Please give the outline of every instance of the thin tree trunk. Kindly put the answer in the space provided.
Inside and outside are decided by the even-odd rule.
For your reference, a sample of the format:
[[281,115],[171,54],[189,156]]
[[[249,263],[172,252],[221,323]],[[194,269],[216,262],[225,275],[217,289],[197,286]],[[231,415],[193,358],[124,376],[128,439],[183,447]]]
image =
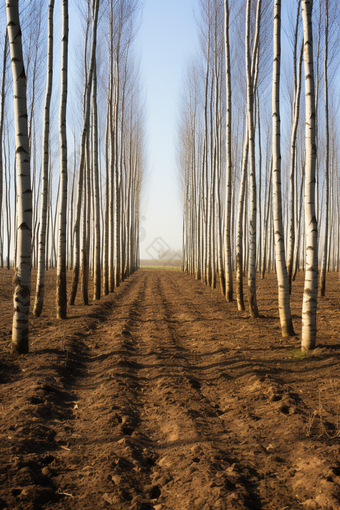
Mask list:
[[87,84],[86,86],[84,118],[81,141],[80,152],[80,157],[78,173],[78,187],[77,194],[76,217],[74,226],[75,246],[74,263],[72,283],[71,293],[69,303],[70,305],[74,305],[79,280],[80,258],[80,219],[82,199],[83,187],[85,150],[85,146],[88,135],[90,109],[90,105],[93,71],[95,62],[97,35],[97,24],[99,4],[99,0],[94,0],[92,31],[92,42],[90,67],[87,79]]
[[297,48],[298,36],[298,31],[300,15],[300,6],[301,0],[298,1],[294,45],[294,93],[293,108],[292,129],[291,138],[290,161],[290,201],[289,228],[288,251],[288,256],[287,267],[288,275],[289,291],[291,294],[291,287],[293,264],[295,237],[295,179],[296,143],[296,139],[300,108],[301,82],[301,77],[303,50],[303,44],[301,45],[300,56],[299,55],[298,69],[296,69]]
[[56,298],[57,310],[57,318],[66,319],[67,313],[66,272],[66,237],[67,215],[67,144],[66,121],[67,97],[68,75],[67,76],[68,64],[68,33],[69,29],[68,8],[68,0],[63,0],[62,7],[62,17],[63,21],[62,28],[62,42],[61,79],[61,91],[60,108],[59,125],[60,153],[60,197],[59,210],[58,243],[57,280],[57,294]]
[[105,165],[106,171],[105,194],[105,215],[104,230],[103,243],[104,247],[103,260],[103,269],[104,273],[103,290],[104,295],[109,295],[109,228],[110,224],[109,219],[109,187],[110,183],[109,174],[109,150],[108,146],[109,140],[109,127],[110,123],[109,119],[110,107],[110,99],[108,102],[108,109],[106,122],[105,149]]
[[43,158],[42,164],[43,170],[42,182],[40,226],[39,239],[38,270],[37,277],[35,303],[33,313],[38,318],[43,310],[44,294],[45,268],[46,252],[47,209],[48,201],[49,179],[49,135],[50,113],[50,107],[53,79],[53,22],[54,0],[50,0],[48,11],[48,37],[47,60],[47,80],[45,100],[44,111],[42,148]]
[[305,190],[305,228],[306,250],[306,261],[305,282],[303,299],[302,322],[302,350],[308,351],[315,348],[316,338],[316,320],[317,300],[318,278],[318,243],[317,222],[315,212],[315,176],[316,156],[315,129],[316,124],[315,113],[314,81],[313,58],[312,17],[312,0],[302,0],[302,8],[304,32],[304,49],[305,83],[306,123],[306,167]]
[[27,353],[29,349],[28,324],[28,318],[30,302],[31,272],[31,241],[32,219],[32,197],[30,171],[30,160],[27,115],[26,90],[26,77],[22,53],[22,41],[17,0],[6,0],[7,25],[11,57],[13,80],[14,112],[15,126],[17,185],[17,216],[18,220],[17,233],[17,249],[18,265],[15,271],[14,309],[11,350],[20,354]]
[[[3,133],[4,113],[5,109],[6,89],[5,87],[6,83],[6,67],[8,47],[8,32],[6,27],[3,60],[3,71],[2,78],[1,99],[0,122],[0,233],[3,226],[3,217],[2,213],[3,207],[2,208],[3,200],[3,162],[2,151],[3,145],[2,141],[3,137]],[[1,267],[3,267],[3,238],[0,245]]]
[[93,110],[93,117],[94,121],[93,128],[93,161],[94,183],[94,202],[95,224],[95,237],[94,270],[94,299],[99,301],[101,292],[101,280],[100,251],[101,232],[100,231],[100,211],[99,188],[98,150],[98,137],[97,92],[97,77],[96,66],[95,64],[93,79],[93,94],[92,98]]
[[225,21],[224,25],[225,41],[225,63],[226,85],[226,156],[227,160],[226,167],[226,189],[225,212],[225,283],[226,289],[225,294],[227,302],[231,302],[233,298],[232,265],[231,238],[231,221],[232,173],[231,139],[231,124],[232,120],[231,101],[231,72],[230,57],[229,34],[229,9],[228,0],[224,0],[224,9]]
[[[251,0],[247,0],[246,29],[246,59],[247,81],[247,127],[249,139],[249,153],[250,175],[250,218],[249,241],[249,259],[248,276],[249,298],[249,311],[252,318],[257,318],[259,315],[256,299],[256,223],[257,219],[256,200],[256,186],[255,163],[254,125],[253,120],[253,96],[254,92],[253,85],[253,77],[251,71],[250,42],[250,14]],[[258,0],[258,9],[260,9],[261,0]],[[260,23],[260,17],[258,17],[257,22]]]
[[328,0],[325,0],[325,39],[324,62],[324,76],[325,98],[325,123],[326,133],[325,156],[325,179],[326,183],[325,218],[324,240],[320,276],[320,295],[325,296],[326,278],[326,268],[328,251],[327,250],[329,223],[329,122],[328,99]]
[[236,291],[238,310],[240,311],[245,310],[243,290],[243,261],[244,257],[243,242],[243,218],[245,206],[245,194],[247,178],[248,156],[248,148],[249,146],[248,133],[246,133],[246,137],[243,154],[241,175],[241,179],[239,201],[237,224],[236,258]]
[[305,165],[303,165],[302,168],[301,188],[300,193],[300,204],[297,229],[298,230],[298,234],[297,238],[298,238],[297,244],[295,248],[294,262],[293,269],[292,280],[295,281],[296,275],[299,267],[300,251],[300,244],[301,234],[300,236],[301,231],[303,204],[303,191],[304,187],[305,171]]
[[[272,199],[271,186],[273,171],[273,161],[271,158],[270,169],[270,174],[268,187],[267,200],[267,210],[265,223],[264,230],[265,236],[264,245],[263,262],[261,274],[261,279],[264,279],[265,273],[268,266],[269,268],[269,263],[268,264],[267,262],[268,240],[268,227],[270,223],[270,217],[269,217]],[[269,257],[268,258],[268,262],[269,262]]]
[[273,74],[273,92],[272,96],[273,122],[273,215],[274,221],[276,266],[277,270],[279,311],[280,315],[280,320],[283,337],[294,336],[290,307],[290,303],[288,279],[285,255],[284,233],[283,229],[282,208],[281,174],[280,125],[280,78],[281,56],[281,0],[274,0],[274,51]]

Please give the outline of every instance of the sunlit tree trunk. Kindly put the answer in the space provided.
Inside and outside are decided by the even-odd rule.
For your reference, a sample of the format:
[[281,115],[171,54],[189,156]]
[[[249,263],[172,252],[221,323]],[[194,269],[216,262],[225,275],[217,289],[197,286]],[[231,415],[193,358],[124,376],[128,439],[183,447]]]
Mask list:
[[115,166],[115,147],[114,140],[115,136],[114,131],[113,115],[114,107],[115,87],[113,66],[114,66],[113,30],[113,0],[110,0],[110,47],[109,84],[109,106],[108,104],[109,112],[108,111],[109,118],[110,150],[109,167],[110,171],[109,200],[109,289],[110,293],[114,292],[115,286],[115,275],[114,271],[115,263],[114,257],[115,255],[114,249],[115,227],[115,184],[114,186],[115,178],[114,170]]
[[227,302],[231,302],[233,298],[232,265],[231,238],[231,208],[232,186],[231,177],[232,179],[232,167],[231,144],[231,122],[232,118],[231,105],[231,72],[230,57],[229,34],[229,9],[228,0],[224,0],[224,10],[225,20],[224,24],[225,42],[225,64],[226,86],[226,171],[226,189],[225,212],[225,283],[226,289],[225,293]]
[[100,254],[101,239],[100,226],[100,211],[99,188],[99,179],[98,156],[98,125],[97,102],[97,78],[96,65],[95,65],[93,77],[93,94],[92,98],[93,114],[93,161],[94,183],[95,229],[95,242],[94,265],[94,299],[99,301],[101,290],[101,277]]
[[288,273],[289,292],[291,292],[291,287],[293,264],[295,240],[295,225],[296,221],[295,216],[295,176],[296,170],[295,166],[296,154],[296,139],[300,107],[301,83],[301,74],[303,51],[303,46],[302,44],[299,58],[298,67],[296,66],[297,54],[298,31],[300,15],[300,8],[301,0],[299,0],[298,3],[296,24],[294,42],[294,94],[293,105],[292,128],[291,136],[290,159],[290,193],[289,216],[289,226],[288,249],[287,269]]
[[281,151],[280,147],[281,141],[280,122],[280,84],[281,50],[281,0],[274,0],[274,50],[273,73],[273,90],[272,94],[273,126],[273,206],[275,250],[278,285],[278,297],[281,328],[283,337],[294,335],[290,307],[290,303],[288,279],[285,255],[284,235],[282,213],[281,169]]
[[308,351],[315,348],[316,338],[316,320],[317,300],[318,278],[318,245],[317,222],[315,212],[315,175],[316,155],[315,132],[316,121],[315,116],[314,79],[313,58],[312,15],[312,0],[302,0],[302,10],[304,34],[304,50],[305,84],[306,122],[306,166],[305,189],[305,227],[306,255],[305,282],[303,298],[302,323],[302,350]]
[[[11,173],[9,167],[6,155],[6,151],[4,151],[5,185],[6,210],[7,235],[7,269],[10,270],[10,254],[12,231],[11,203],[10,197],[11,193]],[[9,145],[8,135],[6,136],[7,140],[7,144]],[[9,149],[8,152],[9,155]],[[7,27],[6,30],[7,32]]]
[[109,295],[109,231],[110,227],[109,216],[109,188],[110,184],[109,169],[109,128],[110,122],[109,118],[110,108],[110,100],[108,100],[107,114],[106,123],[105,146],[105,164],[106,172],[105,195],[105,218],[104,225],[103,246],[104,250],[103,255],[103,291],[104,295]]
[[[2,82],[1,93],[1,99],[0,122],[0,234],[3,227],[3,216],[2,212],[3,196],[3,142],[2,144],[3,136],[4,112],[5,110],[6,86],[6,64],[7,60],[8,44],[8,32],[6,27],[4,47],[3,64]],[[0,242],[0,249],[1,267],[3,267],[3,237]]]
[[86,142],[86,158],[84,170],[83,195],[82,220],[82,237],[81,260],[81,284],[83,300],[84,305],[89,305],[88,298],[88,245],[87,227],[88,215],[89,211],[88,210],[88,175],[90,171],[89,164],[89,154],[88,139]]
[[[254,125],[253,118],[253,97],[254,93],[253,86],[253,77],[251,71],[250,40],[250,20],[251,0],[247,0],[246,27],[246,39],[245,43],[246,49],[247,90],[247,125],[249,141],[249,154],[250,176],[250,219],[249,242],[249,263],[248,276],[249,298],[249,311],[252,318],[257,318],[259,314],[256,299],[256,223],[257,219],[256,198],[256,186],[255,163]],[[258,9],[260,9],[261,0],[258,1]],[[257,23],[260,23],[260,17],[257,17]]]
[[7,22],[12,67],[13,83],[15,134],[17,182],[17,265],[15,273],[14,310],[11,348],[12,352],[27,353],[29,349],[28,324],[28,319],[30,300],[31,274],[31,241],[32,219],[32,197],[30,173],[30,157],[28,133],[26,91],[26,77],[22,53],[22,41],[17,0],[7,0],[6,4]]
[[324,76],[325,98],[325,117],[326,141],[325,148],[325,184],[326,188],[325,213],[325,223],[323,248],[320,277],[320,295],[325,296],[326,276],[326,269],[328,250],[327,251],[329,224],[329,121],[328,98],[328,0],[325,0],[325,38],[324,61]]
[[207,40],[206,68],[205,81],[204,104],[204,140],[202,164],[202,197],[201,195],[202,203],[202,233],[203,239],[202,280],[205,284],[208,284],[208,101],[210,66],[211,36],[211,31],[210,22],[209,20]]
[[245,207],[245,195],[247,178],[248,156],[249,141],[248,136],[248,132],[246,132],[246,138],[243,151],[241,174],[241,181],[239,195],[239,201],[237,221],[236,257],[236,293],[238,310],[241,311],[245,309],[243,287],[243,263],[244,259],[243,240],[243,219]]
[[38,267],[35,302],[33,312],[35,316],[39,317],[42,311],[44,298],[45,266],[46,252],[47,209],[48,201],[49,179],[49,144],[50,108],[52,88],[53,78],[53,22],[54,0],[50,0],[48,11],[48,36],[47,59],[47,79],[45,101],[44,109],[43,130],[42,152],[43,156],[42,167],[43,174],[42,179],[41,208],[39,240]]
[[267,258],[269,261],[269,257],[267,257],[268,245],[268,241],[270,238],[268,231],[268,228],[270,224],[270,211],[272,199],[272,194],[271,189],[272,187],[273,163],[271,158],[270,169],[270,173],[268,187],[266,206],[267,207],[265,223],[264,228],[264,233],[265,237],[264,241],[263,260],[262,268],[261,273],[261,279],[264,279],[265,273],[268,267]]
[[94,0],[93,11],[92,34],[92,39],[91,54],[90,67],[87,80],[85,99],[85,105],[83,126],[81,139],[80,154],[80,158],[78,172],[78,185],[77,194],[76,217],[74,227],[74,242],[75,246],[74,263],[71,293],[69,301],[70,305],[74,305],[79,280],[80,260],[80,220],[83,190],[84,166],[86,147],[86,142],[88,135],[89,127],[90,105],[93,71],[95,62],[97,35],[97,24],[99,4],[99,0]]
[[114,120],[114,135],[113,139],[114,147],[114,197],[115,201],[114,216],[114,227],[115,231],[114,242],[114,280],[115,288],[120,287],[121,277],[121,197],[120,188],[121,170],[119,162],[119,114],[120,77],[119,68],[119,57],[120,45],[118,44],[116,55],[115,70],[115,80],[116,84],[115,91],[115,99],[113,104]]

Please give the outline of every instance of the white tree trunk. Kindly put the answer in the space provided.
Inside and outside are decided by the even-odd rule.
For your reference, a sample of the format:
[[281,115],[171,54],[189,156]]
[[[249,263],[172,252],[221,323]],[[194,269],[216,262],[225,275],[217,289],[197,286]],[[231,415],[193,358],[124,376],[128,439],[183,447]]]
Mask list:
[[302,350],[308,351],[314,349],[316,341],[316,320],[317,300],[318,278],[318,241],[317,222],[315,212],[315,170],[317,153],[315,139],[315,128],[316,124],[315,111],[314,82],[313,55],[312,18],[312,0],[302,0],[302,10],[304,34],[304,50],[305,84],[306,124],[306,129],[305,133],[306,141],[305,207],[305,229],[306,251],[305,284],[304,288],[302,316]]
[[105,162],[106,172],[105,195],[105,210],[103,242],[103,291],[104,295],[109,295],[109,229],[110,225],[109,218],[109,185],[110,181],[109,176],[109,150],[108,146],[109,140],[109,124],[110,102],[108,99],[108,108],[106,120],[105,149]]
[[73,272],[71,295],[69,301],[70,305],[74,305],[79,280],[80,258],[80,221],[83,189],[84,167],[86,145],[86,141],[88,136],[88,131],[90,111],[90,104],[92,85],[92,79],[96,53],[97,33],[97,24],[99,4],[99,0],[94,0],[92,28],[92,37],[91,56],[90,67],[87,80],[85,99],[85,106],[84,117],[80,149],[80,156],[78,172],[78,185],[77,194],[76,217],[74,226],[75,260]]
[[224,25],[225,39],[225,63],[226,85],[226,156],[227,160],[226,169],[226,189],[225,212],[225,285],[226,289],[225,293],[227,302],[231,302],[233,298],[232,265],[231,240],[231,207],[232,185],[232,168],[231,145],[231,123],[232,119],[231,104],[231,83],[229,35],[229,9],[228,0],[224,0],[224,9],[225,21]]
[[93,81],[92,106],[93,106],[93,161],[94,183],[94,198],[95,206],[94,210],[95,218],[95,242],[94,265],[94,299],[99,301],[101,292],[101,276],[100,253],[100,242],[101,238],[100,227],[100,211],[99,188],[98,150],[98,127],[97,104],[97,81],[96,64],[94,68]]
[[284,234],[282,214],[281,168],[280,131],[280,75],[281,53],[281,0],[274,0],[274,50],[273,73],[273,90],[272,94],[273,128],[273,206],[275,251],[278,283],[278,294],[280,321],[283,337],[294,335],[290,307],[290,298],[285,253]]
[[236,252],[236,293],[238,310],[242,312],[245,308],[244,304],[243,283],[243,262],[244,258],[243,241],[243,222],[245,199],[245,195],[247,179],[248,156],[249,148],[248,132],[246,129],[246,139],[244,145],[242,161],[241,180],[239,194],[239,201],[237,221],[237,229]]
[[30,157],[28,133],[26,91],[26,77],[22,53],[22,41],[18,7],[18,0],[7,0],[6,5],[7,20],[12,68],[13,82],[16,159],[17,187],[17,261],[15,280],[13,326],[11,347],[13,352],[27,353],[29,349],[28,334],[28,319],[30,300],[31,274],[31,241],[32,219],[32,195],[30,173]]
[[296,22],[295,26],[294,47],[294,91],[292,124],[290,158],[290,183],[289,188],[290,192],[289,215],[289,227],[288,250],[288,258],[287,265],[289,289],[291,294],[291,287],[295,239],[295,226],[296,222],[295,211],[296,206],[295,201],[295,177],[296,141],[296,137],[299,118],[301,87],[301,74],[303,50],[303,43],[301,46],[298,68],[296,64],[297,58],[297,51],[301,0],[298,0]]
[[46,248],[47,213],[48,193],[49,185],[48,181],[49,171],[49,143],[50,107],[53,78],[53,22],[54,0],[50,0],[48,11],[48,36],[47,59],[47,79],[45,101],[44,109],[43,130],[42,152],[43,156],[42,166],[43,168],[41,200],[41,213],[39,239],[38,269],[37,278],[35,302],[33,312],[35,316],[39,317],[42,311],[44,298],[44,292]]
[[325,0],[325,39],[324,62],[324,77],[325,99],[325,120],[326,136],[325,159],[325,176],[326,186],[325,209],[325,226],[324,233],[323,250],[320,275],[320,295],[325,296],[326,276],[326,267],[328,251],[327,248],[328,242],[329,220],[329,122],[328,99],[328,0]]
[[[247,121],[249,141],[249,153],[250,175],[250,218],[249,241],[249,257],[248,276],[249,298],[249,311],[252,318],[257,318],[259,314],[256,299],[256,223],[257,219],[256,196],[255,154],[254,133],[253,110],[253,96],[254,92],[253,85],[253,77],[251,71],[250,42],[250,19],[251,1],[247,0],[246,29],[246,39],[245,43],[246,49],[247,90]],[[259,16],[256,23],[260,23],[260,18]],[[261,0],[258,0],[258,7],[261,3]]]
[[[1,143],[0,150],[0,233],[2,232],[3,224],[2,203],[3,205],[3,158],[2,149],[4,113],[5,106],[6,92],[6,69],[8,46],[8,32],[6,27],[6,29],[4,46],[3,65],[2,85],[1,90],[1,100],[0,123],[0,139]],[[0,249],[1,267],[3,267],[3,239],[1,234]]]

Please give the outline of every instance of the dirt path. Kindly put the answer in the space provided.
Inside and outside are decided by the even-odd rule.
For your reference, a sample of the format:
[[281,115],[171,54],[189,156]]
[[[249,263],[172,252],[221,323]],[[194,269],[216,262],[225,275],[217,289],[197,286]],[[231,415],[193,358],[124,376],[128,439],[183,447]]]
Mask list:
[[[31,325],[36,336],[30,355],[17,359],[6,353],[6,335],[2,347],[1,377],[0,480],[0,509],[95,509],[108,508],[129,510],[288,509],[340,509],[340,467],[338,427],[339,385],[339,352],[334,340],[340,315],[334,292],[321,308],[319,320],[328,332],[314,356],[306,358],[294,357],[300,339],[281,340],[272,295],[274,279],[268,279],[259,290],[259,305],[264,317],[252,321],[246,312],[238,313],[235,304],[227,304],[217,291],[208,288],[179,272],[139,270],[113,294],[87,309],[75,308],[73,317],[61,323],[40,319]],[[296,306],[295,324],[298,331],[301,313]]]

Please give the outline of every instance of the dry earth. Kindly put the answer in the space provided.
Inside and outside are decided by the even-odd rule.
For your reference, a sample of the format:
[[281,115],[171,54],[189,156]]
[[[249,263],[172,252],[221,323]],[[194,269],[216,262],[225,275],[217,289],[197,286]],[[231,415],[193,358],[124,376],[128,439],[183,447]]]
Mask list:
[[297,337],[281,340],[277,310],[275,274],[258,283],[258,302],[262,317],[254,321],[246,312],[238,313],[235,303],[227,304],[220,294],[180,272],[139,270],[120,286],[115,293],[88,307],[74,306],[65,322],[54,320],[54,271],[48,271],[49,296],[42,318],[31,318],[31,353],[19,358],[9,352],[12,308],[12,273],[1,269],[0,376],[0,510],[59,509],[169,510],[248,509],[340,509],[339,344],[340,311],[338,274],[329,276],[327,297],[319,300],[318,323],[318,347],[313,355],[303,356],[299,351],[301,324],[302,274],[294,287],[292,308]]

